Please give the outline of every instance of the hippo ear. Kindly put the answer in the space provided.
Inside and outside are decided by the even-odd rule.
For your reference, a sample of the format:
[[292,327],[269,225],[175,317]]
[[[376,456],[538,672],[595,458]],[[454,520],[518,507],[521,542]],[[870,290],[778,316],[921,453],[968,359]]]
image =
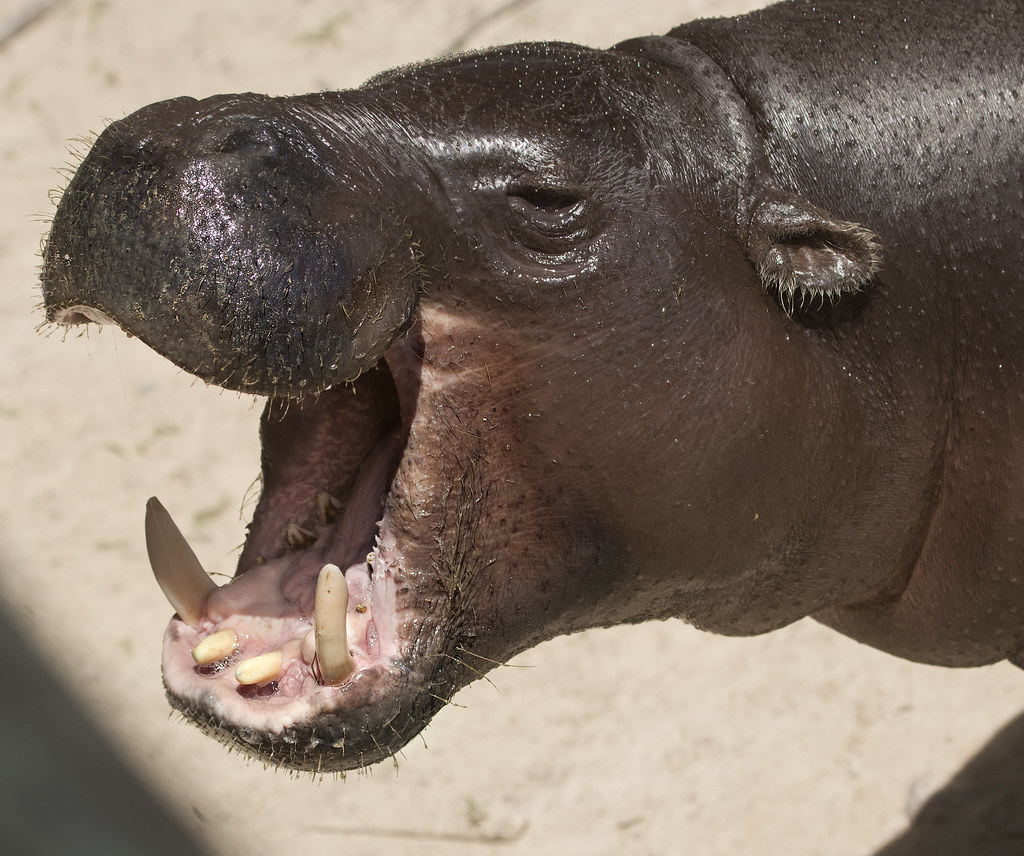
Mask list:
[[877,235],[860,224],[836,219],[823,210],[800,200],[776,196],[759,204],[751,217],[746,256],[754,265],[766,290],[775,295],[789,314],[805,306],[820,306],[826,301],[836,304],[844,295],[858,293],[881,267],[881,249]]

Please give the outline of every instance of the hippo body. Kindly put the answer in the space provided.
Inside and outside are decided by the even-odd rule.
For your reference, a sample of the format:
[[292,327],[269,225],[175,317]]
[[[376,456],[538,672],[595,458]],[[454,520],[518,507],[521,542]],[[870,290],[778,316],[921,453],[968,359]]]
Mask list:
[[116,323],[208,382],[269,397],[262,420],[263,490],[233,582],[214,589],[198,566],[158,503],[151,503],[146,527],[154,570],[178,611],[165,636],[164,671],[170,702],[214,734],[286,767],[342,770],[397,752],[462,685],[529,646],[589,627],[676,617],[721,634],[759,634],[809,615],[854,638],[908,659],[959,667],[1020,658],[1024,649],[1024,248],[1024,2],[792,2],[734,19],[701,21],[602,51],[562,44],[515,45],[387,72],[355,90],[281,99],[247,95],[156,103],[109,127],[63,193],[44,252],[43,290],[50,321]]

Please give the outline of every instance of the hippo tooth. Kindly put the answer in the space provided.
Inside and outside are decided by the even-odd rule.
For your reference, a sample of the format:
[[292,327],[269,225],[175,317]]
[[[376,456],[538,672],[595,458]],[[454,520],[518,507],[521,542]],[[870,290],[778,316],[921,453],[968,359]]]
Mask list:
[[211,634],[198,643],[192,650],[192,657],[198,665],[207,665],[225,658],[235,651],[237,647],[237,636],[232,629],[227,628]]
[[235,671],[235,677],[239,684],[246,685],[264,684],[276,679],[280,674],[283,664],[283,653],[280,649],[240,661]]
[[305,548],[314,543],[317,537],[316,533],[293,522],[288,524],[285,530],[285,540],[290,548],[296,550]]
[[314,623],[316,655],[322,680],[325,685],[334,686],[340,685],[354,670],[354,664],[348,650],[346,619],[349,596],[344,574],[336,564],[325,564],[321,570],[317,582],[314,601]]
[[151,497],[147,503],[145,526],[147,549],[154,576],[169,601],[181,619],[193,627],[197,627],[209,594],[218,587],[206,573],[186,540],[168,513],[156,497]]
[[316,503],[319,521],[321,525],[326,525],[337,518],[343,507],[342,502],[334,496],[326,491],[321,490],[316,493]]

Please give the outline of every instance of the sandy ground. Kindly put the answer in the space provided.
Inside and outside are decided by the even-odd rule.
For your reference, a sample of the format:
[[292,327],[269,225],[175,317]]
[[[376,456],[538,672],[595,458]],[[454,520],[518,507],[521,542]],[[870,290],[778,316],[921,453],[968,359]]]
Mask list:
[[[37,252],[52,189],[63,183],[54,168],[74,161],[67,144],[144,104],[171,96],[245,90],[282,94],[355,85],[378,70],[452,50],[524,39],[559,38],[603,47],[629,36],[661,31],[694,16],[741,12],[750,2],[416,0],[142,4],[125,0],[67,0],[0,44],[0,457],[0,534],[6,568],[0,590],[43,654],[133,769],[157,790],[171,813],[218,854],[337,853],[374,848],[390,854],[816,854],[868,856],[902,833],[916,811],[1024,706],[1024,674],[1006,664],[961,673],[900,662],[806,622],[753,641],[713,638],[674,622],[582,634],[541,645],[462,693],[397,760],[343,781],[289,776],[231,754],[167,713],[158,668],[161,633],[169,611],[148,571],[142,531],[144,501],[156,493],[176,515],[208,568],[230,570],[244,527],[242,500],[258,471],[257,402],[206,388],[122,334],[39,335]],[[1019,725],[930,804],[913,831],[885,854],[1023,853],[1020,755],[1024,742]],[[33,690],[9,679],[0,688],[0,700],[8,712],[32,704]],[[55,745],[53,730],[41,723],[22,736],[32,748]],[[0,29],[33,3],[0,0]],[[8,790],[31,788],[1,755]],[[29,792],[57,820],[64,811],[45,794]],[[84,829],[76,852],[85,852],[93,833]],[[0,828],[0,850],[12,831]]]

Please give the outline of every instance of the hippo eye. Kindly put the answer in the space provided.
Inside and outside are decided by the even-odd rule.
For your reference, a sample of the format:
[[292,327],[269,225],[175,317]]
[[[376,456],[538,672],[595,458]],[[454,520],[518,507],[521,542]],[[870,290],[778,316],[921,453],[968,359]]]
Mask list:
[[557,255],[568,251],[587,235],[588,231],[586,211],[587,207],[582,196],[570,190],[547,187],[510,187],[507,193],[507,202],[514,233],[527,248],[548,255]]
[[581,200],[578,196],[570,192],[553,188],[527,187],[525,188],[516,188],[509,191],[510,204],[524,203],[528,206],[549,213],[564,212],[579,204]]

